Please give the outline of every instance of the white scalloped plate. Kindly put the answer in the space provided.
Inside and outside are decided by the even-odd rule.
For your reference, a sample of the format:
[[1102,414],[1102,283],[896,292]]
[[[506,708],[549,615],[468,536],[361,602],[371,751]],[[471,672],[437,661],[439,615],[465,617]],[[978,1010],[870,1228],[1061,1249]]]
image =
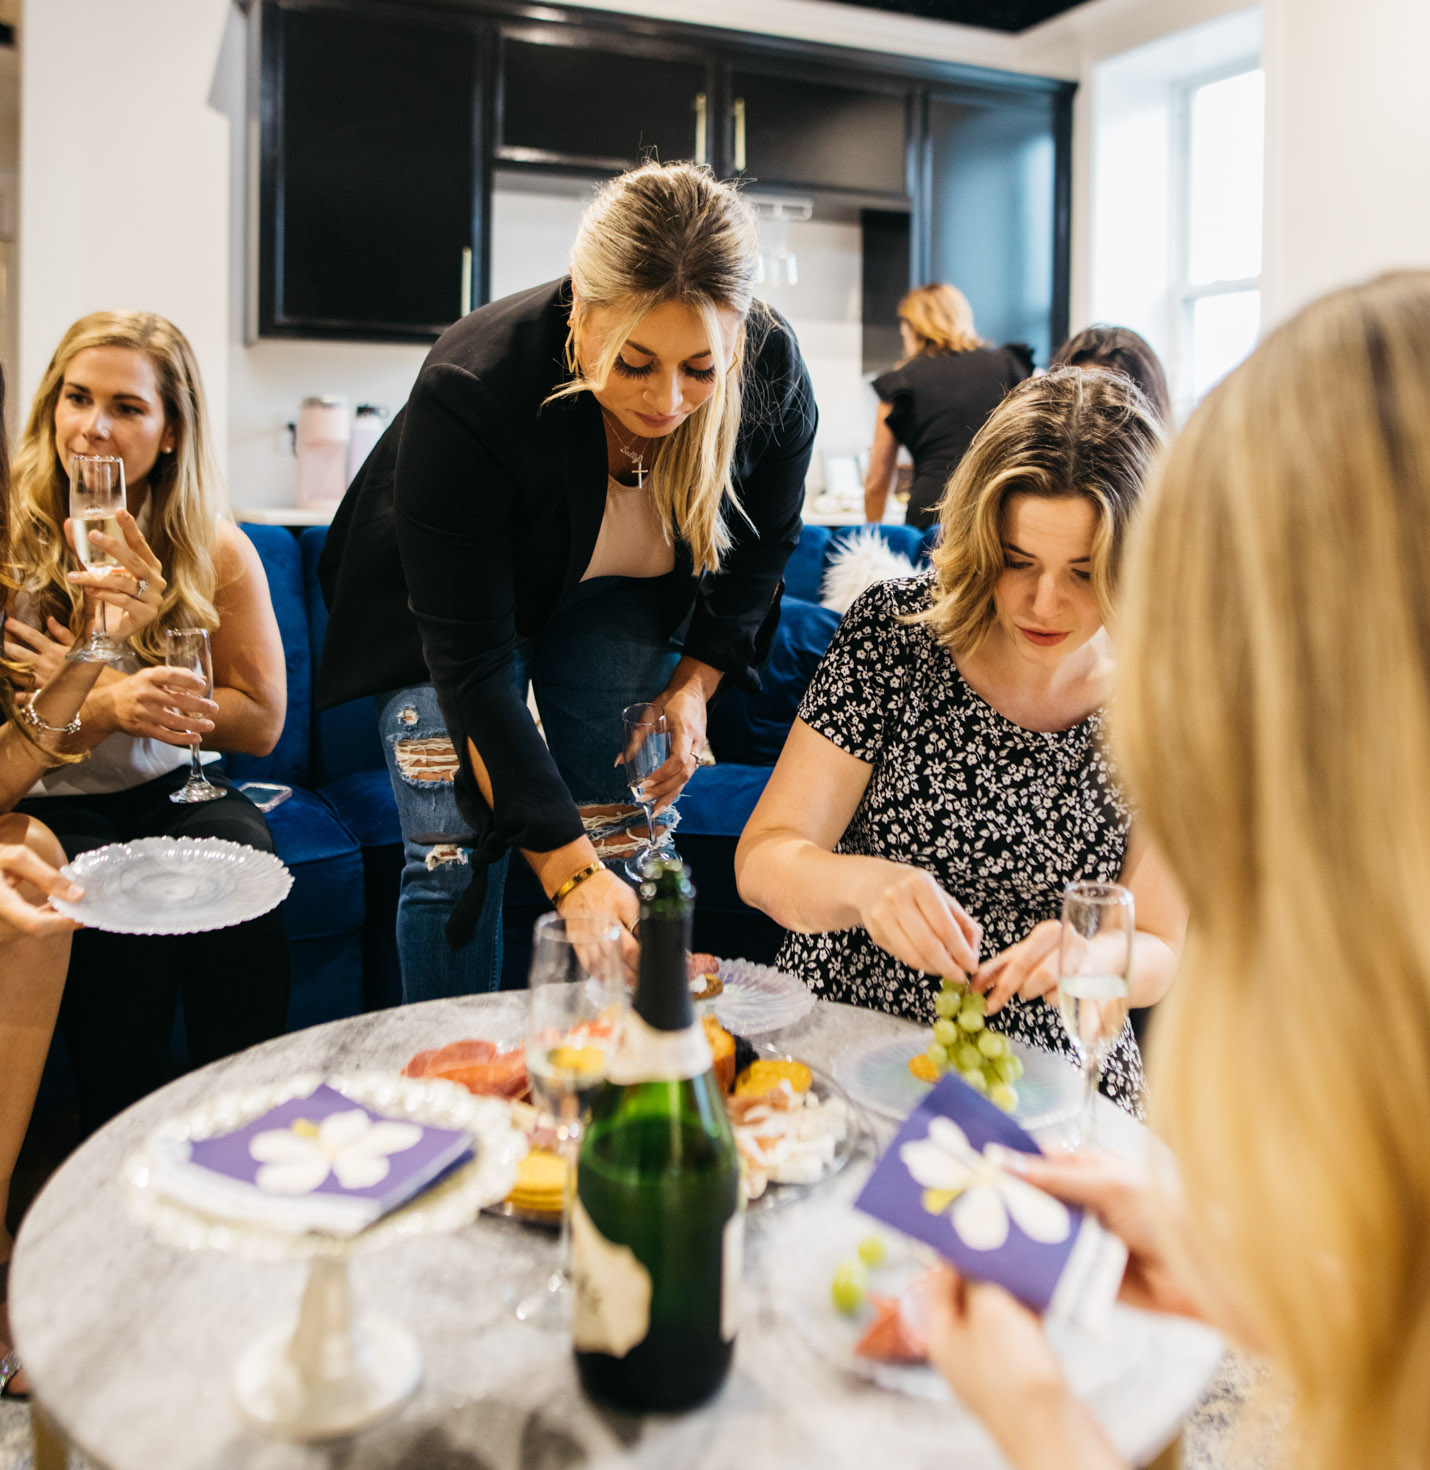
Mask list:
[[739,959],[719,959],[718,971],[723,987],[722,993],[705,1004],[711,1007],[720,1023],[732,1033],[751,1038],[790,1026],[805,1016],[815,1005],[815,997],[800,979],[774,968]]
[[251,920],[271,910],[285,898],[292,884],[292,875],[276,856],[222,838],[150,838],[108,845],[82,854],[62,870],[86,890],[80,902],[51,899],[55,909],[93,929],[136,935],[176,935],[220,929]]

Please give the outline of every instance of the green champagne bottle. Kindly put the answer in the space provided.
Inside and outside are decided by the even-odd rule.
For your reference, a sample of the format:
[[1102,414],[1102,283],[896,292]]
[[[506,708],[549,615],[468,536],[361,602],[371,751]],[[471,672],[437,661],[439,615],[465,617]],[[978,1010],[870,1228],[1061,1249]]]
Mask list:
[[658,858],[647,865],[641,889],[639,984],[592,1112],[580,1155],[573,1219],[574,1343],[581,1383],[594,1398],[625,1408],[676,1410],[702,1402],[722,1384],[729,1367],[738,1320],[743,1224],[734,1138],[703,1027],[695,1016],[686,971],[694,891],[683,863]]

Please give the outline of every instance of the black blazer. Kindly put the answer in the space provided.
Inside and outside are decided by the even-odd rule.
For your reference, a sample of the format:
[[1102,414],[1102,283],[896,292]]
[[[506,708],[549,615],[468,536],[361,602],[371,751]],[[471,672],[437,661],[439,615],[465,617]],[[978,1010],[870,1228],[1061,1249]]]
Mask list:
[[[444,333],[423,365],[408,403],[373,449],[334,518],[318,567],[330,615],[317,687],[319,707],[431,679],[459,753],[458,801],[487,862],[511,846],[547,852],[584,832],[576,807],[512,680],[515,643],[542,630],[589,565],[603,516],[607,482],[606,441],[598,405],[590,394],[544,403],[567,378],[563,356],[569,321],[569,280],[562,280],[480,307]],[[772,630],[783,568],[795,542],[817,416],[808,377],[792,332],[778,319],[761,341],[746,344],[751,360],[733,477],[750,524],[726,507],[735,544],[719,574],[694,577],[688,547],[678,541],[668,616],[672,632],[690,615],[684,652],[725,672],[726,680],[753,689]],[[473,741],[489,770],[496,809],[486,808],[469,767],[465,736]]]

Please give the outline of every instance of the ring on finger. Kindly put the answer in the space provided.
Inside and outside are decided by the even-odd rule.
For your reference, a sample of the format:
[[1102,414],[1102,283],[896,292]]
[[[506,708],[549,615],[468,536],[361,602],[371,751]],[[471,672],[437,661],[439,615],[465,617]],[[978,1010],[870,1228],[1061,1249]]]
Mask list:
[[147,590],[149,584],[147,578],[139,578],[137,584],[135,595],[137,599],[143,599]]

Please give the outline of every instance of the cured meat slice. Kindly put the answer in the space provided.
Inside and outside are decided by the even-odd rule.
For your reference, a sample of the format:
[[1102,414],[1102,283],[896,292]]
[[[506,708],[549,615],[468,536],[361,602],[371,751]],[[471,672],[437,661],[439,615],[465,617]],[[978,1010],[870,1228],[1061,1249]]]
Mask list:
[[496,1045],[489,1040],[468,1039],[450,1043],[442,1047],[420,1051],[409,1060],[401,1075],[416,1078],[437,1075],[449,1067],[490,1061],[499,1053]]

